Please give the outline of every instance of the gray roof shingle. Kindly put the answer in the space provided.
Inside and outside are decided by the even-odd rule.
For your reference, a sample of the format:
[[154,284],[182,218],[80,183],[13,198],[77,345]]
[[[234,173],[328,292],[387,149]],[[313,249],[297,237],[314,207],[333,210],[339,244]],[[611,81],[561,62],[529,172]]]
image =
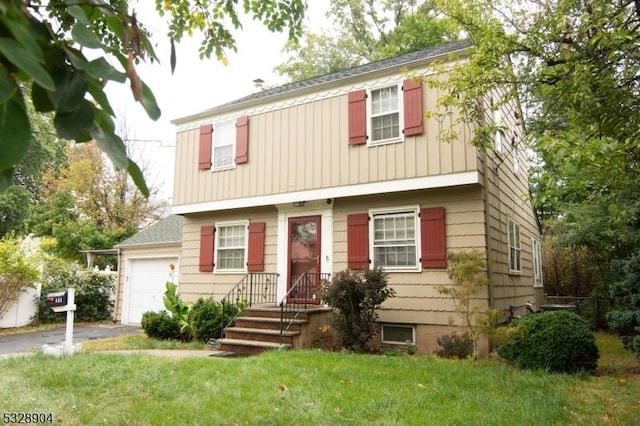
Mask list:
[[117,248],[123,248],[135,246],[154,245],[160,245],[177,244],[181,243],[182,239],[183,217],[178,215],[171,215],[162,219],[150,226],[116,245]]
[[[295,82],[257,92],[217,106],[196,115],[211,114],[247,103],[250,103],[275,96],[291,93],[302,90],[353,77],[387,69],[391,69],[410,65],[415,62],[420,62],[465,49],[472,46],[472,42],[468,40],[462,40],[448,43],[401,55],[394,57],[372,62],[344,70],[314,77],[309,79]],[[174,123],[190,118],[188,116],[180,119],[174,120]]]

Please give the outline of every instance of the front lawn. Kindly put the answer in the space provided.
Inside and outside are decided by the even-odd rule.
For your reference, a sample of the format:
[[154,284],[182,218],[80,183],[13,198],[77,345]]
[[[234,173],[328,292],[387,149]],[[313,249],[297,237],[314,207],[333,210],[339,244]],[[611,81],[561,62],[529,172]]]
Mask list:
[[618,368],[615,372],[589,377],[557,375],[517,370],[497,360],[467,361],[452,361],[431,357],[397,357],[296,351],[292,352],[270,352],[257,357],[233,359],[209,358],[191,358],[180,360],[142,355],[125,355],[86,353],[62,359],[46,358],[39,354],[29,357],[0,360],[0,401],[4,411],[53,413],[55,422],[72,425],[95,424],[323,424],[469,424],[498,425],[525,424],[635,424],[640,406],[640,378],[636,371]]

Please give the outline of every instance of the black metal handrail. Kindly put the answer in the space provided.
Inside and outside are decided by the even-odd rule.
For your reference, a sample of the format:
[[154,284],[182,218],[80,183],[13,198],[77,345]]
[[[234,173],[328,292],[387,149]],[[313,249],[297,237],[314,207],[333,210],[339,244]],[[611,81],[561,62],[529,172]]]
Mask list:
[[299,317],[300,313],[307,309],[308,305],[315,305],[320,304],[321,299],[320,290],[324,282],[328,281],[330,277],[330,273],[312,273],[306,272],[299,276],[295,281],[287,293],[281,300],[279,304],[281,312],[280,329],[280,343],[283,342],[284,333],[290,328],[295,320]]
[[[246,307],[250,307],[256,304],[271,304],[275,305],[277,301],[277,286],[279,273],[248,273],[225,295],[221,301],[223,312],[228,312],[224,309],[226,305],[232,305]],[[222,334],[227,327],[232,325],[236,318],[234,315],[222,328]],[[224,322],[224,313],[221,320]]]

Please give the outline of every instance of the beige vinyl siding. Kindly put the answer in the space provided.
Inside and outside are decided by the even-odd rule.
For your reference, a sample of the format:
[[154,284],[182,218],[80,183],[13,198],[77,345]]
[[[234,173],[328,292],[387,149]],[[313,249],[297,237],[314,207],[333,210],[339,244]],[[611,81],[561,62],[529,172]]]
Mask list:
[[[404,193],[377,195],[336,201],[334,209],[334,271],[339,271],[347,268],[347,215],[353,213],[362,213],[373,207],[380,208],[413,205],[418,205],[422,208],[429,207],[445,207],[446,245],[448,251],[467,250],[476,249],[485,253],[486,242],[485,235],[483,189],[478,185],[444,190],[427,190]],[[386,301],[379,313],[381,322],[416,324],[447,325],[454,306],[449,298],[437,292],[437,285],[448,285],[452,283],[446,269],[423,269],[423,272],[389,273],[389,284],[396,292],[396,297]],[[478,296],[477,303],[486,307],[488,295],[484,292]]]
[[[121,248],[119,261],[118,276],[115,293],[116,293],[116,300],[114,308],[115,320],[119,323],[122,319],[122,314],[124,294],[124,290],[127,271],[125,271],[125,267],[131,259],[171,257],[176,257],[180,258],[181,248],[180,244],[156,246],[150,245],[149,246],[125,247]],[[167,264],[167,276],[169,276],[169,270]],[[177,277],[175,277],[177,282]]]
[[[176,148],[176,166],[173,205],[181,205],[276,194],[375,182],[380,182],[471,171],[476,171],[478,166],[477,150],[461,140],[450,143],[441,143],[436,139],[442,125],[434,118],[425,119],[424,131],[421,135],[406,137],[403,142],[369,147],[365,145],[348,146],[348,111],[347,94],[343,93],[329,98],[280,107],[269,111],[254,114],[249,116],[249,161],[234,168],[215,172],[197,170],[199,130],[195,128],[178,132]],[[434,109],[439,92],[424,86],[423,92],[424,110]],[[469,129],[462,127],[458,131],[465,140],[469,135]],[[211,117],[214,128],[217,117]],[[239,116],[246,111],[238,111]]]
[[264,207],[256,209],[235,211],[221,211],[208,214],[186,215],[184,219],[183,230],[183,242],[180,269],[180,294],[187,302],[193,302],[200,297],[210,297],[220,301],[236,283],[241,280],[244,274],[226,274],[213,272],[199,272],[200,241],[200,230],[202,225],[211,225],[217,222],[248,220],[252,222],[266,222],[265,237],[265,272],[276,273],[277,225],[277,209]]
[[[522,123],[516,118],[517,104],[515,103],[503,106],[502,111],[503,124],[509,129],[503,135],[502,153],[488,152],[483,159],[486,164],[485,172],[487,196],[487,207],[491,279],[491,295],[494,308],[505,309],[511,304],[522,305],[528,301],[542,303],[542,289],[537,295],[533,287],[533,265],[531,237],[540,238],[540,231],[531,202],[528,184],[528,165]],[[520,225],[521,273],[517,274],[509,272],[509,252],[507,223],[509,218]],[[515,153],[513,142],[519,144],[519,170],[515,172],[513,157]]]

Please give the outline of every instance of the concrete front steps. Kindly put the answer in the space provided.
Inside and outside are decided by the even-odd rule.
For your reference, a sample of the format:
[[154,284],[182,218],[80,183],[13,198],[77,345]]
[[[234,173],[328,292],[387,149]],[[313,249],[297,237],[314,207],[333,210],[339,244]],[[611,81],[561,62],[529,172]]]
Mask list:
[[219,345],[217,350],[242,356],[254,355],[267,350],[284,350],[311,347],[311,343],[317,338],[319,327],[329,324],[332,309],[313,305],[299,313],[298,317],[292,321],[291,327],[283,333],[282,340],[280,334],[281,312],[279,307],[254,307],[245,309],[244,315],[235,319],[234,326],[226,329],[224,338],[218,341]]

